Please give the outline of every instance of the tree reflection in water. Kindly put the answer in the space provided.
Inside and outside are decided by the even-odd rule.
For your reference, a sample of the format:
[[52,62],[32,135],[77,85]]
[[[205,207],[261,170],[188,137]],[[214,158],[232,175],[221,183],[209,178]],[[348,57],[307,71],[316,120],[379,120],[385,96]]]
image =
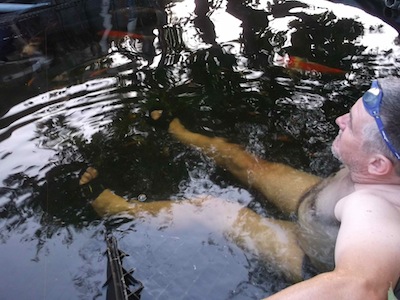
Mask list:
[[[27,144],[46,159],[20,164],[16,149],[1,150],[1,158],[7,167],[0,189],[1,244],[8,244],[15,235],[22,236],[25,243],[36,246],[34,260],[38,261],[63,248],[50,246],[56,241],[68,248],[79,247],[76,266],[71,275],[78,295],[95,298],[102,294],[99,281],[104,260],[100,255],[88,256],[103,249],[104,221],[98,219],[85,202],[76,186],[79,172],[87,162],[98,166],[105,182],[119,194],[131,198],[143,192],[150,199],[164,199],[181,194],[183,185],[189,181],[195,168],[208,171],[210,180],[221,187],[240,186],[231,176],[194,151],[176,143],[160,128],[149,120],[149,110],[160,108],[181,119],[192,130],[225,137],[246,146],[249,151],[269,159],[285,162],[320,175],[326,175],[339,166],[330,158],[329,142],[335,134],[333,119],[348,108],[363,89],[367,88],[372,77],[399,73],[395,50],[369,49],[363,37],[380,28],[378,24],[364,24],[362,19],[338,18],[334,11],[312,7],[302,1],[274,1],[268,4],[246,0],[214,1],[195,0],[192,11],[183,11],[182,7],[193,5],[191,1],[111,1],[109,8],[99,7],[98,1],[74,1],[62,9],[57,20],[51,9],[15,16],[12,23],[2,22],[2,32],[18,28],[21,37],[10,39],[1,49],[4,71],[0,83],[4,96],[14,96],[0,109],[0,145],[13,140],[17,131],[34,124],[35,132],[25,131]],[[260,290],[247,298],[260,297],[284,287],[285,281],[269,280],[263,274],[275,274],[262,265],[249,262],[249,279],[235,287],[245,296],[247,287],[252,284]],[[272,64],[275,53],[288,55],[348,71],[347,76],[289,69]],[[241,23],[236,40],[226,40],[218,32],[224,21],[217,13],[236,18]],[[256,193],[250,206],[262,214],[276,213]],[[77,10],[81,12],[75,18],[66,18]],[[91,238],[95,240],[94,245],[84,242]],[[122,226],[107,223],[112,229]],[[18,92],[20,84],[24,84],[23,92]],[[111,78],[103,88],[100,84]],[[36,94],[40,97],[24,100]],[[122,38],[117,32],[125,32]],[[278,24],[289,18],[289,22]]]

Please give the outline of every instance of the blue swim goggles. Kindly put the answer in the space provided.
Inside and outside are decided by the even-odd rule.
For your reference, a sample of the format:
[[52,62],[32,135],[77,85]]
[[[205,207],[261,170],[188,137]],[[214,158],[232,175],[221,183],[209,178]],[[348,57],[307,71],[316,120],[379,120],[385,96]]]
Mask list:
[[362,97],[363,104],[366,110],[375,120],[379,130],[386,144],[390,150],[395,156],[400,161],[400,155],[395,149],[389,140],[384,128],[380,115],[380,107],[383,96],[383,92],[379,85],[378,80],[373,80],[370,88]]

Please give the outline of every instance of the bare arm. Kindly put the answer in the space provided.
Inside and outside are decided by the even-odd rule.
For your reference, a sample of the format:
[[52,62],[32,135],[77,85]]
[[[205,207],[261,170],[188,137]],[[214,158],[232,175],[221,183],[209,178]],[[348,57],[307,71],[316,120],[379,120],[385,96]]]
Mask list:
[[292,286],[268,298],[272,300],[285,299],[387,299],[387,292],[391,286],[395,286],[399,278],[400,264],[400,214],[398,209],[389,202],[383,199],[364,192],[357,192],[339,201],[336,210],[337,216],[341,222],[341,226],[335,250],[336,267],[334,271],[322,274],[301,283]]
[[363,300],[367,299],[371,300],[378,299],[382,300],[386,299],[382,293],[382,297],[373,296],[372,292],[368,286],[368,282],[361,276],[356,276],[346,273],[348,272],[334,271],[333,272],[325,273],[318,275],[308,280],[296,284],[284,290],[265,299],[272,300],[302,300],[307,299],[342,300]]

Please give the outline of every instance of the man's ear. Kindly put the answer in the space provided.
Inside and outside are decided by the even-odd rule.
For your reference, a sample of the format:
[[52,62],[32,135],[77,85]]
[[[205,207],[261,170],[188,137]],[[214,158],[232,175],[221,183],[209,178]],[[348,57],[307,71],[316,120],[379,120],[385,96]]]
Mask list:
[[391,173],[394,167],[392,161],[385,156],[380,154],[376,154],[372,156],[368,165],[368,172],[371,174],[379,176],[387,175],[387,174]]

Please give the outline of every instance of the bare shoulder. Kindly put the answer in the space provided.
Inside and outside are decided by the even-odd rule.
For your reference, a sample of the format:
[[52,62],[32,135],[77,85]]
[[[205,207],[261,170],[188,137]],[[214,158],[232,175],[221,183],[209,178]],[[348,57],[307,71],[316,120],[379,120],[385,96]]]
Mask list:
[[354,215],[361,215],[366,214],[366,218],[368,215],[376,217],[381,216],[388,220],[393,218],[399,222],[400,222],[400,190],[398,187],[379,186],[375,187],[367,187],[355,190],[354,192],[341,199],[337,204],[335,208],[335,215],[340,222],[344,216],[348,214]]
[[340,200],[336,206],[335,211],[336,216],[341,223],[336,248],[339,252],[342,247],[346,248],[350,245],[363,245],[369,249],[375,248],[376,253],[385,252],[391,249],[389,252],[396,252],[397,258],[400,259],[400,208],[397,204],[397,202],[393,200],[391,192],[380,191],[379,189],[374,189],[364,188],[356,191]]
[[387,290],[391,283],[395,283],[399,280],[400,260],[400,210],[396,203],[391,200],[390,193],[381,193],[376,189],[360,189],[345,197],[339,201],[335,209],[336,216],[341,223],[335,249],[335,260],[337,268],[350,270],[358,276],[372,280],[376,289],[383,288]]

